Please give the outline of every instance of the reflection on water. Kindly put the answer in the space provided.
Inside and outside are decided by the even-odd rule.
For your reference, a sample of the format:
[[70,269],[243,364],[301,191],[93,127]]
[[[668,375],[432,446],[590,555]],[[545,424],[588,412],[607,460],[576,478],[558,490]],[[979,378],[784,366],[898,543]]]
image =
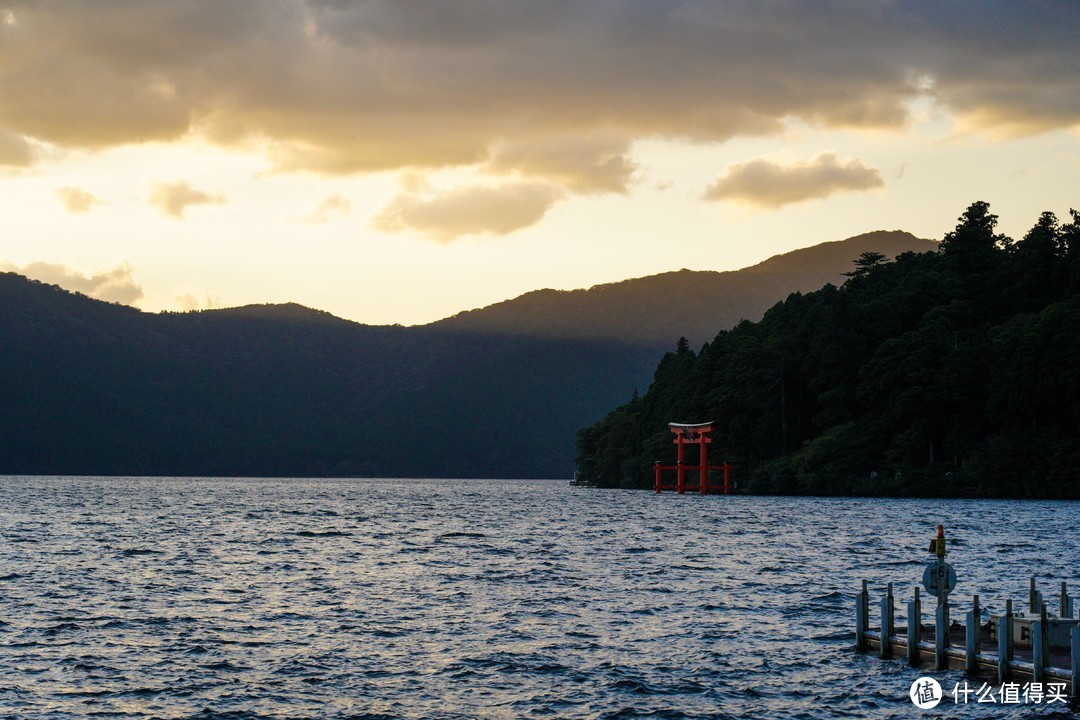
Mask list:
[[[1008,597],[1026,598],[1028,575],[1039,575],[1048,594],[1064,579],[1075,585],[1080,513],[1077,503],[725,497],[589,490],[551,481],[0,478],[0,717],[324,718],[518,718],[909,717],[915,711],[906,694],[917,673],[901,664],[853,654],[854,596],[863,577],[876,589],[893,580],[902,601],[918,579],[936,523],[946,523],[961,598],[976,592],[992,612]],[[967,706],[963,717],[998,717],[1003,708]],[[1053,709],[1028,707],[1025,717]],[[942,674],[943,686],[960,678]]]

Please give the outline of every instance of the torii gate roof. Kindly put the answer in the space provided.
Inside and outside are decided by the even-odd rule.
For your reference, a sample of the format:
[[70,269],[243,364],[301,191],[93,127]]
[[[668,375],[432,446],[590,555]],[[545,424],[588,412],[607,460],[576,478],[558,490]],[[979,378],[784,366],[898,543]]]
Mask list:
[[714,429],[715,421],[708,422],[692,424],[671,422],[667,424],[672,432],[676,433],[688,431],[703,432],[708,432]]

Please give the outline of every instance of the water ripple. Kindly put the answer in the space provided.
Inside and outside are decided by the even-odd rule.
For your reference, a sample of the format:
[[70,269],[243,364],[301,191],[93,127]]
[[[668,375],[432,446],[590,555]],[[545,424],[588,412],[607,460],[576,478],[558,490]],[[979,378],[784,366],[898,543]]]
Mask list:
[[[962,594],[980,594],[986,607],[1026,596],[1028,575],[1034,570],[1051,593],[1060,579],[1075,584],[1080,505],[1048,502],[935,501],[933,513],[920,501],[678,496],[569,488],[562,482],[0,477],[0,717],[7,718],[425,718],[867,718],[912,716],[907,694],[915,670],[853,653],[853,606],[860,579],[867,578],[877,595],[891,581],[902,600],[917,581],[936,522],[948,525]],[[996,717],[986,708],[969,707],[963,717]]]

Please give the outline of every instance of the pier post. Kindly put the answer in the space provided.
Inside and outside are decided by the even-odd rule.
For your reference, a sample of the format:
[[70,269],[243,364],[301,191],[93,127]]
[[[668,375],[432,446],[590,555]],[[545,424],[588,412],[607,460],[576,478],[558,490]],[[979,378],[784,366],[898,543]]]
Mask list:
[[1009,669],[1009,650],[1012,630],[1011,603],[1010,599],[1005,615],[999,616],[997,625],[998,645],[997,679],[999,684],[1008,682],[1010,674]]
[[915,586],[915,599],[907,603],[907,621],[908,635],[907,658],[910,665],[917,666],[919,663],[919,656],[918,643],[921,638],[921,610],[919,598],[919,588]]
[[1071,685],[1073,698],[1080,698],[1080,626],[1073,626],[1071,630]]
[[862,580],[862,588],[857,598],[856,607],[856,642],[858,651],[863,652],[866,650],[866,633],[868,629],[869,601],[869,596],[867,586],[867,580]]
[[975,655],[978,651],[978,617],[973,610],[968,610],[968,627],[964,628],[968,631],[968,647],[964,649],[963,658],[963,668],[973,675],[978,666],[975,660]]
[[1060,600],[1060,610],[1059,614],[1062,619],[1066,619],[1071,618],[1072,612],[1070,598],[1067,591],[1067,585],[1065,581],[1061,581]]
[[892,589],[892,583],[888,583],[886,595],[881,599],[881,641],[878,655],[882,658],[891,658],[891,647],[889,639],[894,633],[894,601]]
[[1030,614],[1036,614],[1039,610],[1039,598],[1036,586],[1036,579],[1034,576],[1030,578],[1029,597],[1029,610]]
[[973,596],[973,609],[968,613],[967,636],[967,642],[966,667],[967,671],[973,673],[977,672],[977,662],[975,657],[979,652],[981,645],[981,612],[979,596],[977,594]]
[[966,630],[966,641],[965,668],[968,673],[975,674],[977,670],[977,655],[981,646],[980,630],[981,614],[978,595],[973,595],[973,609],[967,613]]
[[938,605],[935,614],[935,669],[940,670],[947,669],[947,662],[945,650],[947,644],[948,622],[946,610],[944,605]]
[[1041,654],[1036,654],[1033,649],[1033,654],[1043,667],[1047,667],[1050,665],[1049,658],[1049,633],[1048,610],[1045,603],[1040,606],[1040,618],[1041,626],[1037,633],[1033,627],[1033,636],[1038,636],[1041,644]]
[[1044,634],[1046,630],[1046,625],[1044,620],[1035,620],[1032,626],[1032,632],[1033,652],[1032,656],[1033,670],[1033,682],[1038,683],[1044,682],[1045,676],[1044,670],[1045,666],[1045,651],[1046,651]]

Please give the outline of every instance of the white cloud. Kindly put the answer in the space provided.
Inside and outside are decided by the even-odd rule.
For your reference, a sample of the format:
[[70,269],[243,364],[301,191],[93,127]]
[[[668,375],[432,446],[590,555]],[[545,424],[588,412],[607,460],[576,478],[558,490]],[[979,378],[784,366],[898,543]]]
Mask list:
[[300,221],[307,224],[321,224],[325,223],[330,219],[331,215],[347,216],[351,211],[351,204],[345,197],[340,194],[333,194],[324,199],[312,212],[300,218]]
[[157,207],[170,216],[179,219],[183,218],[188,207],[195,205],[216,204],[223,204],[227,202],[227,197],[222,193],[211,194],[206,192],[194,189],[189,183],[181,181],[173,183],[157,183],[149,199],[150,204]]
[[62,187],[55,192],[69,213],[86,213],[93,209],[94,206],[103,202],[92,194],[84,189],[73,187]]
[[704,199],[714,201],[734,201],[765,208],[778,208],[785,205],[815,199],[821,199],[840,192],[863,191],[884,187],[880,171],[865,164],[863,160],[855,158],[840,161],[834,153],[822,153],[808,162],[785,165],[765,159],[758,159],[730,166],[705,192]]

